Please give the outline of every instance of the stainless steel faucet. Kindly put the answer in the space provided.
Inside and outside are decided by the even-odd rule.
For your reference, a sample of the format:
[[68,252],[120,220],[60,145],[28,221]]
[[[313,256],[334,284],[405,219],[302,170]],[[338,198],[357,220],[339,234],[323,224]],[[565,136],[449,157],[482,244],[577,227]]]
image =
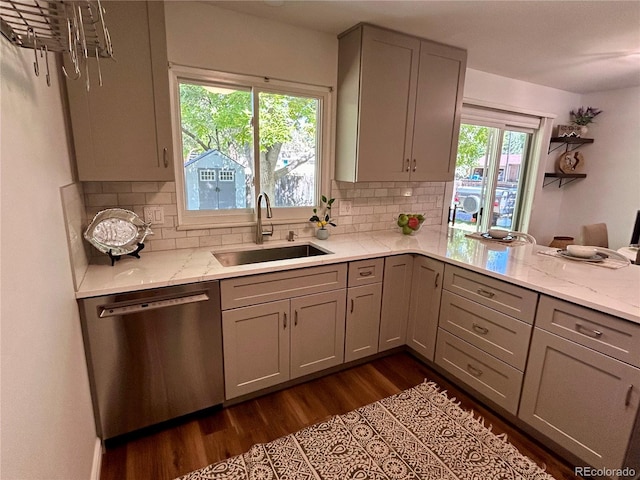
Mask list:
[[256,244],[262,244],[264,236],[273,236],[273,226],[271,223],[271,229],[267,231],[263,231],[262,222],[262,208],[261,210],[262,199],[264,196],[266,207],[266,218],[272,218],[272,212],[268,195],[265,193],[261,193],[257,199],[257,214],[256,237]]

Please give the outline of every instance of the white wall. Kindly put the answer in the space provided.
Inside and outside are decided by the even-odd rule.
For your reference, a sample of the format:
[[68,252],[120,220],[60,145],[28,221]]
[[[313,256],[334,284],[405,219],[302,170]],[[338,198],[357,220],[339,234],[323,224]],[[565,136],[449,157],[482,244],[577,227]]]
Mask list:
[[[9,480],[54,479],[77,480],[90,478],[96,439],[79,319],[74,294],[59,187],[72,182],[69,150],[57,73],[52,75],[52,86],[47,88],[43,73],[36,79],[33,70],[33,51],[13,47],[3,36],[0,40],[1,84],[0,164],[1,180],[1,322],[0,326],[1,406],[1,444],[0,477]],[[52,71],[59,72],[51,54],[49,61]]]
[[212,69],[227,72],[261,76],[326,86],[335,86],[337,81],[337,57],[338,41],[335,36],[231,11],[203,2],[167,1],[165,5],[168,55],[168,61],[187,66]]
[[578,181],[566,188],[559,208],[567,233],[578,238],[581,225],[591,223],[606,222],[608,227],[610,248],[616,249],[629,244],[637,211],[640,209],[640,122],[638,118],[640,111],[640,87],[636,87],[588,94],[582,97],[581,105],[597,107],[604,110],[589,127],[588,137],[594,138],[594,143],[580,149],[584,155],[586,179]]

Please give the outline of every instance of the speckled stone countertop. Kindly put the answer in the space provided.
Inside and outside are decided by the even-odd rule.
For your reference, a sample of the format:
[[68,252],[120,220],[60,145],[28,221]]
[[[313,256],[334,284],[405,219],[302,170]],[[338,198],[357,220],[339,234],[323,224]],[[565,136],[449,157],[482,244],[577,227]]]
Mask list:
[[450,264],[459,266],[545,294],[635,322],[640,324],[640,266],[631,265],[627,267],[616,269],[540,254],[550,248],[530,244],[514,246],[466,237],[463,231],[438,226],[422,228],[416,235],[406,236],[397,231],[386,231],[332,236],[328,240],[304,239],[293,243],[310,243],[333,253],[326,255],[229,267],[222,266],[211,252],[245,249],[266,248],[293,244],[285,241],[267,242],[262,245],[246,245],[236,248],[201,248],[141,253],[141,259],[125,256],[114,265],[90,265],[76,294],[78,299],[123,292],[249,275],[408,253],[424,255]]

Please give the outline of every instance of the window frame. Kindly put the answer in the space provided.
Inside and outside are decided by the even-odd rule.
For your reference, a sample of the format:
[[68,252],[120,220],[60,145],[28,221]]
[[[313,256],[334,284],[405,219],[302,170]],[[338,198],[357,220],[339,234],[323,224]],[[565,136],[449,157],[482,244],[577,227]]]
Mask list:
[[[173,154],[176,189],[176,200],[178,224],[176,228],[180,230],[211,228],[225,228],[237,226],[253,226],[257,219],[255,200],[261,192],[254,184],[254,204],[251,208],[215,211],[211,210],[195,211],[186,209],[184,166],[182,155],[182,141],[179,86],[182,81],[205,85],[211,84],[251,91],[254,113],[258,106],[259,92],[289,95],[297,95],[318,99],[318,107],[316,175],[315,196],[318,204],[322,192],[329,192],[330,186],[331,117],[333,100],[331,87],[299,83],[285,80],[251,75],[235,74],[179,65],[170,65],[169,72],[172,131],[174,150]],[[273,218],[269,219],[272,224],[307,223],[314,206],[294,207],[275,207],[272,201]],[[253,147],[254,179],[259,179],[259,125],[258,116],[254,114],[253,119],[254,143]]]
[[[520,200],[517,213],[517,227],[523,232],[527,232],[530,225],[536,186],[542,184],[539,176],[540,166],[546,154],[546,146],[550,137],[555,115],[549,113],[500,104],[495,104],[476,99],[464,98],[461,119],[461,123],[473,124],[528,133],[532,134],[530,145],[529,159],[520,175],[525,181],[519,194]],[[445,205],[453,197],[455,181],[445,183]],[[442,223],[448,225],[450,213],[446,207],[443,211]]]

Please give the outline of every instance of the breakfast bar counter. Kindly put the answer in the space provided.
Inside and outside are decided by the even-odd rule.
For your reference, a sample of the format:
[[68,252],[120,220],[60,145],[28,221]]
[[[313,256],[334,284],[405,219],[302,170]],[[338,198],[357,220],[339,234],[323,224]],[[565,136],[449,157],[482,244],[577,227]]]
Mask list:
[[[302,239],[294,242],[278,241],[268,242],[263,245],[243,245],[239,247],[210,247],[141,253],[141,258],[124,257],[114,265],[90,265],[76,294],[77,299],[102,295],[221,279],[402,254],[418,254],[455,265],[554,297],[610,314],[640,324],[640,266],[631,265],[621,268],[607,268],[601,265],[575,261],[543,254],[555,249],[531,244],[514,245],[467,237],[464,231],[443,226],[423,227],[415,235],[402,235],[398,230],[335,235],[326,240]],[[324,255],[235,266],[224,266],[214,257],[213,252],[276,247],[308,243],[332,253]]]

